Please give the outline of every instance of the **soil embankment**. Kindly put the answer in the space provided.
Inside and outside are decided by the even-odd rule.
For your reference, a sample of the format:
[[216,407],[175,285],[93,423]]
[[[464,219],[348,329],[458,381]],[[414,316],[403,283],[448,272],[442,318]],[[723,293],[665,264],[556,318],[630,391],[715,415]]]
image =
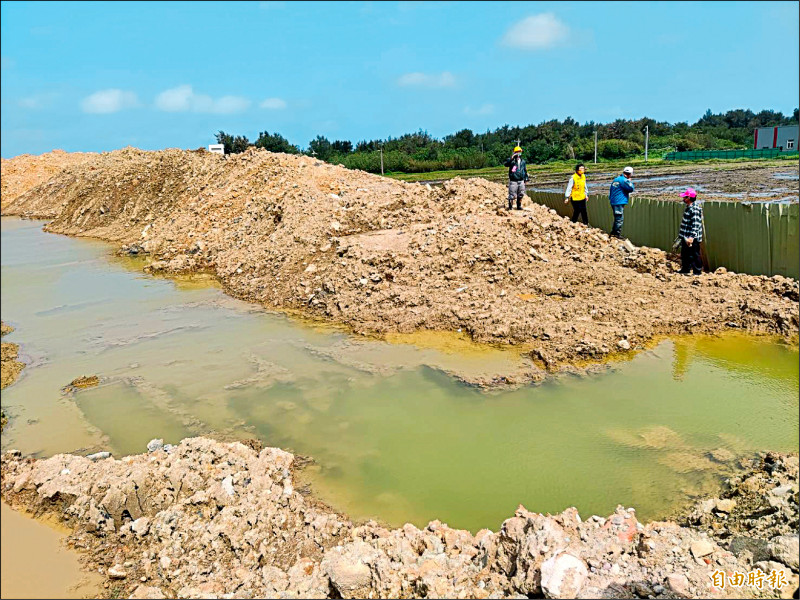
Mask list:
[[6,209],[15,198],[30,189],[44,183],[62,171],[88,164],[99,155],[95,153],[68,153],[61,150],[56,150],[40,155],[23,154],[10,159],[0,159],[2,174],[0,181],[0,205],[3,214],[6,214]]
[[[18,356],[18,345],[6,342],[0,342],[0,389],[3,389],[15,382],[25,365],[21,362],[17,360]],[[3,336],[13,331],[12,327],[3,322],[0,322],[0,335]],[[4,411],[0,408],[0,431],[7,424],[8,418]]]
[[[537,204],[511,213],[504,211],[505,187],[479,179],[450,181],[437,188],[400,182],[299,157],[253,150],[227,158],[203,152],[172,150],[146,152],[130,148],[92,156],[79,166],[71,165],[47,180],[6,201],[2,213],[53,219],[47,231],[104,239],[152,257],[151,271],[182,272],[205,269],[216,274],[230,294],[269,306],[348,325],[357,332],[375,334],[429,330],[463,331],[478,343],[527,344],[537,366],[517,378],[523,381],[539,380],[564,365],[597,361],[615,353],[638,349],[657,336],[693,332],[717,332],[735,328],[796,338],[798,329],[798,282],[781,277],[759,277],[722,272],[690,279],[679,275],[663,251],[612,242],[604,232],[569,222]],[[501,374],[487,384],[510,382]]]
[[[756,461],[744,481],[758,480],[752,488],[784,499],[769,515],[770,522],[759,530],[764,514],[750,513],[751,524],[767,538],[763,556],[671,522],[638,523],[633,509],[618,508],[613,515],[582,520],[573,507],[553,517],[532,513],[521,507],[495,532],[483,530],[474,534],[434,521],[422,530],[408,524],[392,531],[374,522],[358,525],[295,490],[293,455],[275,448],[257,450],[239,443],[225,444],[202,438],[190,438],[173,447],[151,442],[148,453],[116,460],[60,454],[45,460],[24,459],[16,452],[2,455],[2,488],[5,500],[40,513],[62,515],[75,530],[71,543],[88,551],[87,561],[107,574],[107,595],[143,598],[176,597],[425,597],[520,597],[543,594],[549,597],[790,597],[797,587],[797,537],[784,533],[797,527],[797,457],[770,454]],[[781,572],[787,583],[780,592],[752,587],[714,587],[712,571],[743,572],[762,567]],[[709,514],[732,514],[731,505],[715,499]]]

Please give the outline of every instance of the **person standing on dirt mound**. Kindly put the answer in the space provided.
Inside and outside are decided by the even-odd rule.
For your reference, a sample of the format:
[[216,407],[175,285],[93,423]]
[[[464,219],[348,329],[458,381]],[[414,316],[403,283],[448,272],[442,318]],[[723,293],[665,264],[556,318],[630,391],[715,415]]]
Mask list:
[[610,235],[617,238],[622,238],[621,232],[624,218],[624,207],[628,204],[629,196],[634,190],[634,186],[631,180],[633,173],[632,167],[627,166],[623,169],[623,173],[612,181],[610,188],[609,198],[614,218],[613,226]]
[[688,275],[691,271],[695,275],[701,275],[703,267],[700,250],[703,234],[703,217],[702,208],[697,202],[697,195],[696,190],[690,187],[680,194],[686,206],[685,207],[679,231],[679,236],[681,244],[681,268],[680,273]]
[[585,176],[585,165],[580,163],[575,167],[575,172],[569,181],[565,193],[565,204],[572,202],[573,211],[572,222],[576,222],[581,215],[584,222],[587,226],[589,224],[587,211],[588,189]]
[[509,167],[508,202],[508,210],[512,210],[514,198],[516,201],[516,210],[522,210],[521,202],[525,194],[525,182],[529,179],[527,173],[526,166],[526,162],[522,157],[522,147],[516,146],[511,157],[504,162],[504,166]]

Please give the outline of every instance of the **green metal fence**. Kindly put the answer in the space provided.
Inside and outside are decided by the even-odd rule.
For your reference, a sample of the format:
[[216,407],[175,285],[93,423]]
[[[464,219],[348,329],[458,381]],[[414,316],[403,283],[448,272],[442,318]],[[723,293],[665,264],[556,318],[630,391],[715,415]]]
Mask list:
[[797,154],[797,150],[793,150],[785,151],[777,148],[775,149],[763,149],[757,150],[753,149],[741,150],[716,150],[673,152],[667,153],[664,157],[665,160],[683,160],[716,159],[751,158],[772,158],[783,155]]
[[[777,274],[798,279],[800,275],[800,205],[781,203],[754,203],[703,201],[705,230],[704,246],[711,270],[722,266],[733,272],[772,276]],[[685,204],[679,202],[633,197],[625,210],[623,234],[635,244],[670,251],[678,232]],[[613,222],[612,212],[607,196],[591,195],[587,204],[590,225],[609,232]],[[546,192],[528,192],[532,200],[554,210],[561,216],[572,217],[572,206],[564,203],[563,194]]]

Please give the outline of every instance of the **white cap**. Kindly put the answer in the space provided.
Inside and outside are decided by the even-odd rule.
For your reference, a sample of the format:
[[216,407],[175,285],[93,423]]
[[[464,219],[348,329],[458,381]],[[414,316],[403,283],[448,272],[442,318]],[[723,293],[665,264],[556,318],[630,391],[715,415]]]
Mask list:
[[623,173],[632,174],[633,174],[633,168],[629,166],[627,166],[623,169]]

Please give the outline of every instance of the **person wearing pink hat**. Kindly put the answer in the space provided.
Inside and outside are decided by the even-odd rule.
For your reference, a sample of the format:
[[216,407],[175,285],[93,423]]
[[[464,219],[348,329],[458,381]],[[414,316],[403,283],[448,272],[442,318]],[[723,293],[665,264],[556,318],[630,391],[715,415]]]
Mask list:
[[687,275],[691,273],[698,275],[702,275],[702,263],[700,251],[700,245],[703,235],[703,215],[702,208],[697,202],[697,191],[690,187],[680,194],[686,206],[685,207],[679,231],[679,236],[681,243],[681,268],[680,273]]

